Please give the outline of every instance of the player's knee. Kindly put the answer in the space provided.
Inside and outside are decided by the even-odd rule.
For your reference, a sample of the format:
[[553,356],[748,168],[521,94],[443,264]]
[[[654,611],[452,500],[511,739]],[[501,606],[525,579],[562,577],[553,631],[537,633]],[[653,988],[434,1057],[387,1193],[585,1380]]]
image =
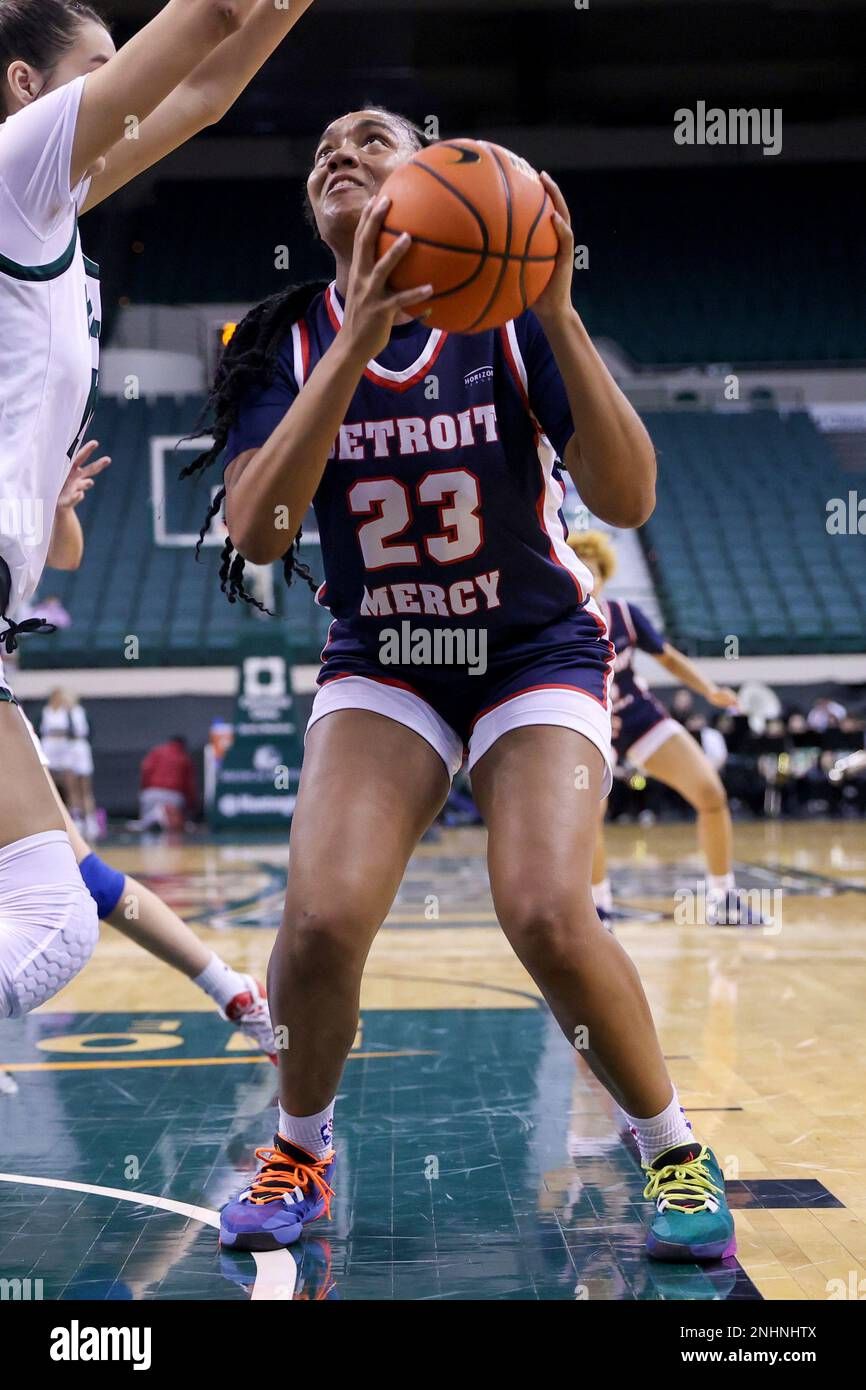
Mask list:
[[96,854],[91,852],[78,866],[83,881],[96,905],[99,919],[107,920],[115,910],[122,897],[126,879],[124,874],[102,861]]
[[696,788],[693,805],[698,812],[706,814],[716,813],[724,809],[727,804],[727,797],[724,786],[720,779],[715,773],[702,779]]
[[371,926],[362,904],[353,902],[338,895],[326,904],[287,911],[285,921],[285,950],[292,963],[292,969],[300,975],[306,970],[314,974],[321,974],[323,970],[334,970],[347,967],[355,957],[363,960],[370,937],[377,924]]
[[[509,939],[520,958],[530,966],[537,962],[543,962],[549,965],[557,961],[572,961],[577,951],[581,936],[579,901],[574,891],[558,893],[529,891],[523,890],[512,893],[505,907],[498,903],[498,915]],[[594,920],[595,914],[591,907],[591,899],[587,891],[587,914]]]
[[19,1017],[48,1000],[74,978],[93,953],[99,930],[96,908],[82,881],[67,834],[54,830],[20,840],[0,850],[0,1016]]

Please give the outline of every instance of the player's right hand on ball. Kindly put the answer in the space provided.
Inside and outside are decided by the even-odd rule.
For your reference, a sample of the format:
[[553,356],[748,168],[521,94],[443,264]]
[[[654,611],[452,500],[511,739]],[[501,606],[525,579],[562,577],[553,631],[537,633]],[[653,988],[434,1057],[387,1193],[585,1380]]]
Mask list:
[[379,236],[390,202],[387,197],[371,200],[361,215],[355,235],[353,258],[347,290],[343,329],[364,365],[382,351],[389,341],[396,316],[409,305],[414,306],[433,296],[432,284],[395,293],[389,288],[388,279],[411,245],[411,236],[403,233],[380,259],[376,260],[376,250]]

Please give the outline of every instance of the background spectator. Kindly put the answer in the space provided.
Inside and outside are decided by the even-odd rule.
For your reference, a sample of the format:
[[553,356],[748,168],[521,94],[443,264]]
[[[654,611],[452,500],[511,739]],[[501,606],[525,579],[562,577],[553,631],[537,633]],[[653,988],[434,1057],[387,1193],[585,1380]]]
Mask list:
[[830,728],[839,728],[846,716],[846,709],[839,702],[827,697],[819,697],[813,705],[807,717],[808,727],[814,731],[821,733]]
[[198,806],[198,794],[194,767],[184,736],[176,736],[151,749],[141,763],[140,826],[141,830],[156,829],[183,831],[186,817],[195,814]]

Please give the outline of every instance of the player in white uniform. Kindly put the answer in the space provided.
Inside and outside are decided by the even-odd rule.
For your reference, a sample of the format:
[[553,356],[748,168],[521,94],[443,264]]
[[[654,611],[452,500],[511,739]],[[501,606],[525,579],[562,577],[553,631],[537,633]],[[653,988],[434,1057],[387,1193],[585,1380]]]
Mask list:
[[39,732],[40,741],[47,765],[56,781],[62,786],[64,777],[70,769],[70,746],[71,736],[70,715],[65,694],[62,689],[58,688],[52,691],[42,711]]
[[[313,0],[297,0],[287,9],[266,0],[173,0],[118,53],[96,12],[71,0],[0,1],[0,360],[0,648],[14,651],[20,633],[40,630],[38,615],[19,624],[8,613],[34,593],[47,557],[58,498],[92,413],[96,393],[100,310],[97,267],[82,255],[77,217],[222,116]],[[63,819],[0,664],[0,741],[4,771],[0,800],[0,1017],[20,1015],[55,994],[90,957],[98,932],[96,907],[82,880]]]
[[[92,849],[54,788],[83,882],[97,905],[98,916],[146,951],[187,978],[213,1000],[224,1020],[244,1033],[275,1061],[275,1044],[266,994],[257,980],[232,968],[220,955],[206,947],[185,922],[150,889],[101,859]],[[81,448],[62,491],[47,558],[47,567],[67,571],[77,570],[84,560],[84,535],[75,510],[94,484],[96,475],[112,462],[107,456],[90,462],[98,444],[93,440]],[[61,690],[62,704],[59,712],[65,728],[76,734],[76,701]],[[46,773],[51,780],[50,758],[25,714],[25,720]],[[73,750],[66,759],[75,772],[75,736],[66,740]]]

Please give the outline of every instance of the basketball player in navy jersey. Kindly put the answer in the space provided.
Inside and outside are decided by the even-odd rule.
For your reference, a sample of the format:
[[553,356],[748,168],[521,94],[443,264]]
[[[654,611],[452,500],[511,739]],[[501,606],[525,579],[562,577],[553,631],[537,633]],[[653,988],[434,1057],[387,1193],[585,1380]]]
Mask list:
[[[636,649],[649,653],[677,678],[716,707],[729,710],[738,703],[735,691],[715,685],[665,639],[639,607],[623,600],[601,600],[601,591],[617,568],[614,547],[604,533],[592,530],[573,534],[568,544],[594,574],[593,592],[601,604],[616,653],[612,693],[614,730],[613,747],[617,760],[639,767],[680,794],[696,810],[699,840],[708,868],[705,901],[705,924],[713,926],[763,925],[763,919],[737,890],[733,870],[733,828],[724,784],[700,746],[651,694],[634,672],[633,660]],[[603,921],[614,916],[611,888],[607,872],[603,830],[600,824],[593,866],[593,896]],[[601,823],[607,805],[602,802]]]
[[[252,1185],[222,1210],[222,1244],[256,1251],[288,1245],[331,1206],[334,1176],[333,1101],[356,1032],[362,971],[372,942],[393,901],[411,853],[446,799],[451,779],[466,753],[478,805],[488,828],[488,869],[498,919],[570,1042],[587,1028],[586,1061],[630,1117],[656,1206],[647,1246],[663,1259],[715,1258],[733,1249],[733,1226],[717,1161],[693,1136],[671,1083],[635,966],[598,920],[589,886],[598,804],[609,786],[609,680],[613,654],[587,570],[566,544],[560,458],[592,512],[619,526],[638,526],[654,507],[655,458],[643,425],[604,367],[571,303],[573,240],[565,202],[549,178],[561,251],[552,281],[534,310],[499,331],[450,337],[401,312],[431,295],[429,286],[394,294],[387,281],[410,243],[403,237],[377,262],[376,245],[388,204],[378,193],[386,176],[425,141],[404,117],[369,108],[336,119],[322,135],[307,184],[315,226],[337,262],[333,284],[275,296],[242,323],[220,368],[213,397],[215,444],[193,469],[224,453],[227,541],[220,574],[230,598],[243,597],[243,557],[260,564],[282,557],[290,578],[298,552],[286,542],[313,501],[322,544],[325,582],[318,596],[334,616],[307,735],[303,774],[294,818],[285,913],[268,974],[274,1023],[288,1028],[289,1046],[280,1053],[279,1130]],[[480,659],[457,664],[463,638]]]

